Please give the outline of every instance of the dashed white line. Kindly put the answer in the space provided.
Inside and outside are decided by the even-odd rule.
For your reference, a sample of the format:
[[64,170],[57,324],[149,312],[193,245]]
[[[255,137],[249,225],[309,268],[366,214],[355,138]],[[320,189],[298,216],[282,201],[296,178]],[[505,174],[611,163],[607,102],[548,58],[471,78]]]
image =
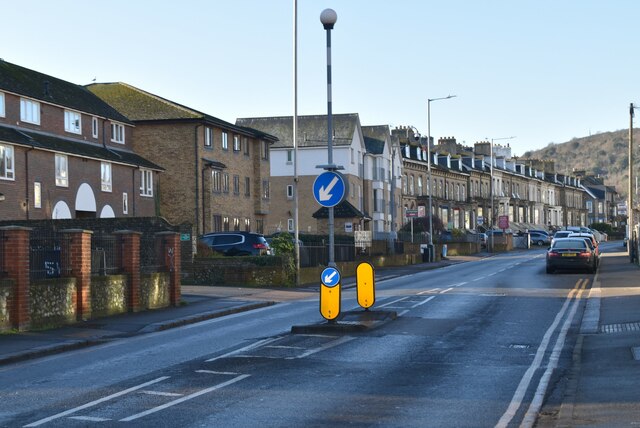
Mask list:
[[452,287],[441,291],[440,292],[439,294],[444,294],[454,289],[452,288],[454,287]]
[[305,352],[298,356],[294,357],[288,357],[285,359],[299,359],[304,358],[308,356],[325,350],[342,344],[355,339],[356,338],[346,336],[325,344],[317,348],[311,349]]
[[120,420],[122,422],[127,422],[141,418],[148,415],[187,401],[205,394],[225,387],[251,376],[247,374],[238,376],[230,380],[213,386],[183,397],[176,400],[171,401],[160,406],[158,406]]
[[68,418],[71,419],[83,421],[98,422],[104,422],[109,421],[112,419],[106,418],[95,417],[85,416],[72,416]]
[[422,301],[417,303],[411,307],[413,309],[427,303],[428,302],[435,298],[437,296],[432,296]]
[[176,397],[182,396],[185,394],[174,393],[159,391],[144,390],[139,392],[140,394],[155,395],[159,396]]
[[169,378],[169,376],[164,376],[127,389],[85,404],[81,406],[71,409],[26,425],[24,427],[35,427],[51,421],[74,413],[96,405],[127,394],[134,391],[144,388],[148,386],[165,380]]
[[378,306],[380,307],[386,307],[394,304],[401,301],[408,299],[409,296],[406,296],[401,298],[387,303],[383,305]]
[[246,351],[251,350],[260,346],[268,344],[280,339],[280,337],[273,337],[275,338],[264,339],[256,342],[247,346],[231,352],[206,360],[204,362],[211,362],[220,359],[232,356]]
[[196,370],[196,373],[214,374],[219,375],[228,375],[233,376],[238,375],[238,373],[232,372],[224,372],[208,370]]

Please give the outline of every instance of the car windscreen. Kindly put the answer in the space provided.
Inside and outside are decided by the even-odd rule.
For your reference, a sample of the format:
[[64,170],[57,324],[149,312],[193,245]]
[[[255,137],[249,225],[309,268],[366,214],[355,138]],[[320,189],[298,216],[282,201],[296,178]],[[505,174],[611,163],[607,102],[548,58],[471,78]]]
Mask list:
[[551,249],[586,249],[587,245],[585,241],[581,239],[577,240],[573,239],[569,240],[556,241]]

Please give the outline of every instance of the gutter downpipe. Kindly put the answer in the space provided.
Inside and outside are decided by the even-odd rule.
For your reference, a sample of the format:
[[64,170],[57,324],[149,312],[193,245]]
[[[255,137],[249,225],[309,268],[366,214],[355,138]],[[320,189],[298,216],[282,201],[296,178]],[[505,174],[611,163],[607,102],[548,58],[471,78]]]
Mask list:
[[[29,195],[29,168],[28,153],[36,148],[31,144],[29,148],[25,153],[25,192],[26,214],[26,220],[30,220],[30,211],[29,204],[30,200]],[[18,130],[15,131],[26,137],[30,141],[34,140],[30,136]]]

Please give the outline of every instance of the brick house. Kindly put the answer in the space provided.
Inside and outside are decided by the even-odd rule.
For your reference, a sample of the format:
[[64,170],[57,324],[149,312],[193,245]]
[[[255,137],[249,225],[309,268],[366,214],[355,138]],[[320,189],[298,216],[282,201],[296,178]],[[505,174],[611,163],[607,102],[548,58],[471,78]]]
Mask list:
[[88,89],[130,119],[135,125],[133,134],[135,151],[162,166],[167,172],[160,177],[161,192],[159,196],[160,215],[173,224],[191,223],[194,236],[210,232],[236,230],[264,232],[265,219],[270,210],[271,190],[269,171],[270,147],[278,138],[256,130],[232,124],[124,83],[102,83],[87,85]]
[[0,218],[15,220],[144,216],[154,216],[157,177],[162,168],[132,151],[131,144],[133,125],[131,121],[83,87],[51,76],[0,60]]

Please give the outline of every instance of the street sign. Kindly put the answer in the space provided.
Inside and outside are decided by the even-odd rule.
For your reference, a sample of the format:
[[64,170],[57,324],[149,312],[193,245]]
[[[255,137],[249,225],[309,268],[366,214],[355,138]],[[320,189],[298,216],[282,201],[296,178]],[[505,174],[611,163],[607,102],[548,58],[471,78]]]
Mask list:
[[505,215],[500,215],[502,216],[498,216],[498,226],[499,228],[504,230],[509,228],[509,217]]
[[374,269],[372,265],[366,262],[363,262],[358,265],[356,269],[357,297],[358,304],[365,309],[367,309],[375,304],[375,282]]
[[418,210],[416,209],[407,209],[405,212],[405,217],[409,218],[412,217],[418,217]]
[[331,267],[327,267],[322,271],[321,276],[321,280],[322,284],[328,287],[333,287],[338,284],[339,284],[340,280],[340,275],[339,271],[335,268]]
[[340,173],[333,171],[326,171],[318,176],[313,183],[313,192],[315,200],[324,207],[333,207],[339,204],[343,200],[347,190],[346,181]]
[[477,224],[479,225],[483,225],[484,223],[484,218],[482,216],[478,216],[477,219]]

